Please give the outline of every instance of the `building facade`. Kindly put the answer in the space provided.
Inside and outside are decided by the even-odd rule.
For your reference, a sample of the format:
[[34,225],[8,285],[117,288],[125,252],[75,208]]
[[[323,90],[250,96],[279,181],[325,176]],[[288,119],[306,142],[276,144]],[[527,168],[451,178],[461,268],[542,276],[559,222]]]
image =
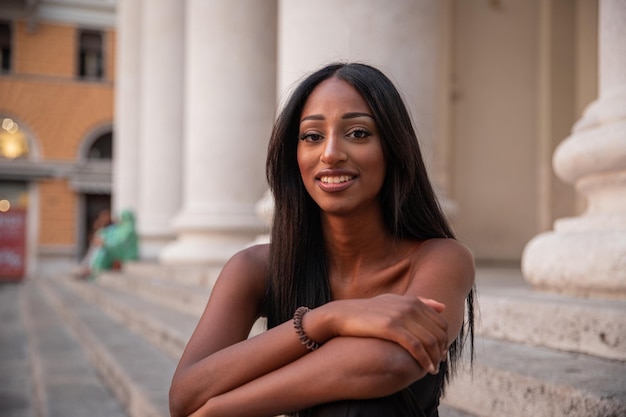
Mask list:
[[[29,57],[16,55],[14,69],[0,78],[0,114],[22,122],[32,150],[28,159],[52,160],[76,166],[93,135],[113,126],[112,206],[115,212],[128,208],[136,211],[143,259],[169,264],[220,264],[236,251],[268,232],[267,211],[271,204],[264,178],[265,151],[276,110],[299,78],[331,61],[360,61],[373,64],[388,74],[401,90],[412,114],[432,181],[460,239],[472,249],[478,262],[520,264],[527,243],[540,233],[551,230],[556,219],[586,215],[589,195],[575,193],[579,178],[556,176],[552,160],[556,149],[568,136],[589,105],[598,100],[603,65],[619,65],[599,53],[619,37],[618,29],[602,30],[611,15],[620,17],[624,7],[614,0],[485,1],[383,0],[349,1],[251,0],[118,0],[115,5],[115,31],[105,25],[59,25],[70,42],[65,46],[68,63],[51,65],[62,53],[37,52],[36,45],[29,46]],[[79,207],[81,189],[67,176],[36,180],[40,203],[32,216],[40,227],[36,242],[38,254],[50,246],[76,253],[85,213]],[[42,75],[85,89],[77,96],[97,98],[87,121],[80,121],[53,143],[48,137],[56,125],[41,129],[42,113],[22,110],[15,103],[28,107],[23,95],[37,59],[51,66]],[[95,82],[76,81],[78,32],[84,29],[104,30],[105,68],[103,79]],[[33,17],[48,10],[46,1],[38,1],[32,16],[10,22],[17,37],[31,37],[49,26]],[[113,2],[72,2],[82,11],[104,11]],[[608,203],[617,225],[625,215],[619,197]],[[82,109],[78,98],[66,97],[69,108]],[[622,80],[614,75],[610,90],[619,91]],[[52,211],[47,195],[55,196],[59,208]],[[620,159],[609,169],[623,171],[625,163]],[[62,227],[64,231],[54,234],[52,227]],[[624,189],[610,188],[609,194]],[[111,89],[115,79],[115,98]]]
[[[4,226],[19,224],[19,236],[9,242],[1,236],[0,276],[15,278],[34,273],[45,262],[59,260],[76,262],[86,248],[92,221],[101,209],[110,208],[115,50],[114,5],[78,8],[52,2],[8,1],[0,4],[0,43],[2,50],[0,82],[0,196]],[[19,265],[20,274],[15,272],[16,261]]]

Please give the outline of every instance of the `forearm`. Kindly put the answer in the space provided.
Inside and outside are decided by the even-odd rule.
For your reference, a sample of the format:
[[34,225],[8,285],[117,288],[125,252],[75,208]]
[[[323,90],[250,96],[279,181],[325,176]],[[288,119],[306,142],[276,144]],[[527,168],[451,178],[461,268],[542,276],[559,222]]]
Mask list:
[[[213,329],[209,327],[203,329],[207,336],[199,337],[193,336],[192,339],[202,340],[202,347],[214,353],[199,355],[201,359],[185,366],[182,360],[175,374],[170,391],[170,409],[172,416],[188,415],[211,398],[229,391],[289,364],[308,353],[307,349],[301,344],[293,327],[292,319],[253,338],[237,342],[246,337],[241,333],[236,340],[224,341],[222,345],[211,346],[209,335],[221,330],[217,327]],[[306,330],[314,332],[317,342],[323,343],[333,338],[333,316],[337,314],[332,308],[337,302],[333,302],[317,308],[306,314],[303,322]],[[190,357],[199,356],[191,352]],[[183,358],[189,353],[185,352]]]
[[402,389],[426,374],[408,352],[395,343],[378,339],[337,337],[331,340],[316,351],[308,354],[284,366],[225,393],[211,398],[194,416],[225,417],[229,416],[250,417],[273,416],[298,410],[318,404],[345,399],[375,398],[389,395]]
[[198,408],[209,399],[234,389],[274,370],[280,368],[306,354],[307,350],[300,344],[293,329],[292,322],[290,321],[257,336],[232,345],[216,352],[194,364],[177,370],[170,391],[170,406],[172,416],[187,415]]

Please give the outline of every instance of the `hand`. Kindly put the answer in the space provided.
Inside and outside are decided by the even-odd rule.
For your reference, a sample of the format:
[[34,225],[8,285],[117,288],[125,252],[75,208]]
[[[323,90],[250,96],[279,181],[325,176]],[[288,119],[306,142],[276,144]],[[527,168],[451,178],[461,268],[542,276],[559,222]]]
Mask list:
[[427,372],[434,374],[438,372],[439,363],[446,358],[448,343],[447,324],[441,314],[445,309],[444,305],[434,300],[405,295],[384,294],[370,299],[359,299],[343,300],[331,303],[333,310],[333,333],[337,336],[372,337],[393,341],[404,347]]

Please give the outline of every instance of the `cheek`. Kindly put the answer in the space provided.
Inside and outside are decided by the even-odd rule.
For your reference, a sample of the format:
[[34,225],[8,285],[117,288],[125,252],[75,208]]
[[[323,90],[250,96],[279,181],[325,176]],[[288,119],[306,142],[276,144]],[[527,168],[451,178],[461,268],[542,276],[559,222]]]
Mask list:
[[387,170],[387,166],[386,161],[383,155],[381,150],[377,157],[372,160],[371,162],[375,172],[377,173],[376,178],[377,176],[377,182],[376,186],[380,189],[383,185],[386,177]]
[[297,154],[297,162],[301,180],[307,192],[310,192],[310,179],[309,181],[311,175],[309,166],[311,165],[307,163],[306,153],[302,152],[300,147],[298,147]]
[[311,170],[314,165],[312,162],[312,157],[311,152],[307,152],[300,146],[298,146],[297,151],[297,162],[300,172],[303,177]]
[[366,157],[370,168],[374,172],[375,172],[384,180],[386,173],[386,161],[381,147],[376,147],[378,148],[370,150],[370,151]]

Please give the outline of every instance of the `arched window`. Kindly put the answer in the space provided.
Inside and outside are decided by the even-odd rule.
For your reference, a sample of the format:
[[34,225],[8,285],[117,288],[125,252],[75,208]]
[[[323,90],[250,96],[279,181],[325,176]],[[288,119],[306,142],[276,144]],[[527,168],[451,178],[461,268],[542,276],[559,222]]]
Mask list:
[[108,132],[103,134],[96,139],[88,150],[87,155],[87,160],[99,159],[112,160],[112,133]]
[[29,152],[28,140],[23,132],[21,131],[19,126],[13,119],[0,117],[0,158],[6,158],[10,159],[23,158],[27,156]]

